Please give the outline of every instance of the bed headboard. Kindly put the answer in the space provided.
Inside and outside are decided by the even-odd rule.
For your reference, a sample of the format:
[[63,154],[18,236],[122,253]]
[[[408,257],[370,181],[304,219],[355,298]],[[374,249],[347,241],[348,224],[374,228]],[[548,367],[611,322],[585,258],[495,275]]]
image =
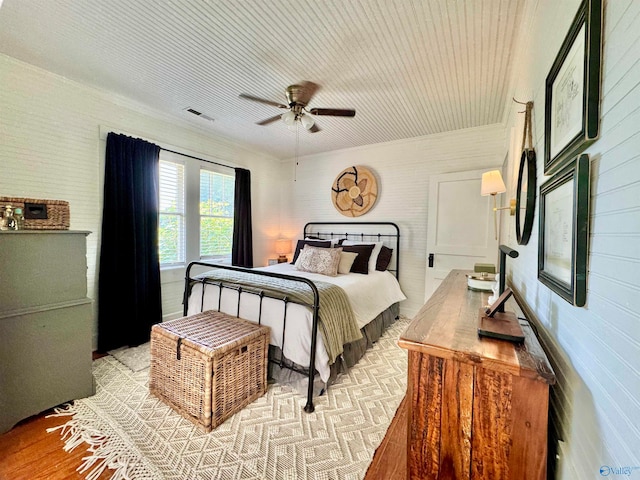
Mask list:
[[398,226],[392,222],[359,222],[339,221],[337,222],[309,222],[304,227],[304,237],[312,236],[324,239],[346,239],[354,241],[358,241],[383,242],[384,245],[393,250],[392,258],[388,268],[399,280],[400,231]]

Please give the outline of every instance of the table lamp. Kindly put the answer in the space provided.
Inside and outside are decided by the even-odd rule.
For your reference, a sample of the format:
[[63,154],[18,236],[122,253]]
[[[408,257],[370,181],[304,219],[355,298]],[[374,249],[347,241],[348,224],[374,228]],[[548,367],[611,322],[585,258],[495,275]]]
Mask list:
[[276,252],[279,256],[278,259],[278,263],[286,263],[288,260],[286,254],[290,253],[291,249],[291,241],[288,239],[277,239],[276,242]]

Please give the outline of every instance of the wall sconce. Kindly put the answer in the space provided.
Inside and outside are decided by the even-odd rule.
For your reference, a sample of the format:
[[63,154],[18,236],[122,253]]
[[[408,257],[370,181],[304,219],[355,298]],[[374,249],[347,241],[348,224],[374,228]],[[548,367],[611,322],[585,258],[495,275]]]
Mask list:
[[497,210],[508,209],[510,210],[510,215],[514,216],[516,209],[516,200],[511,198],[509,207],[497,207],[496,196],[497,194],[506,192],[506,188],[499,170],[493,170],[482,174],[481,191],[481,195],[484,196],[490,195],[493,197],[494,225],[495,238],[497,239]]
[[291,253],[291,240],[287,239],[277,239],[276,242],[276,252],[279,256],[278,259],[278,263],[286,263],[288,260],[286,254]]

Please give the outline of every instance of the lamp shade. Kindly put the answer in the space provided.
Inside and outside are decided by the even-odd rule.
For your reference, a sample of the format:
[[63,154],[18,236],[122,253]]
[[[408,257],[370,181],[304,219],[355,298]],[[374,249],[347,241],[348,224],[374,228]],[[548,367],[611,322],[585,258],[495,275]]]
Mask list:
[[281,118],[286,125],[290,126],[294,125],[296,118],[296,114],[291,111],[289,111],[281,115]]
[[493,170],[482,174],[481,191],[481,196],[493,195],[506,192],[506,187],[503,181],[501,174],[499,170]]
[[276,241],[276,253],[279,255],[286,255],[286,254],[291,252],[291,241],[288,239],[279,239],[277,240]]
[[314,123],[314,121],[312,117],[308,115],[303,115],[299,118],[304,128],[308,130],[313,127]]

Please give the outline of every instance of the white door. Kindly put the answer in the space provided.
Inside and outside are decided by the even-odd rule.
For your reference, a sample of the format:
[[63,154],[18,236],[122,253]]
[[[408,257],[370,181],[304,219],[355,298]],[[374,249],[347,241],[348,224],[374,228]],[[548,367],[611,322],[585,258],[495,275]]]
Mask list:
[[491,263],[497,266],[498,252],[498,242],[494,234],[493,204],[491,196],[480,196],[482,174],[489,169],[430,176],[427,233],[427,262],[425,286],[425,302],[452,269],[473,269],[475,263]]

